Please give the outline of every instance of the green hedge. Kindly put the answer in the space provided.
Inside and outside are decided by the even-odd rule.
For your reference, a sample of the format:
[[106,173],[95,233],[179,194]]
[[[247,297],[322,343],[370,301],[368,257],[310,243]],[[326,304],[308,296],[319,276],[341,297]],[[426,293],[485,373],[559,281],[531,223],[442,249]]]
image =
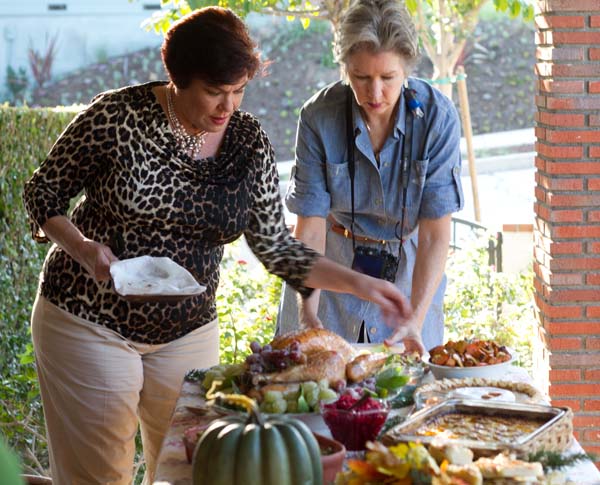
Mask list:
[[491,234],[482,234],[478,240],[451,255],[447,264],[447,272],[448,282],[444,305],[446,340],[460,340],[466,338],[490,339],[515,350],[518,357],[515,364],[524,368],[532,375],[533,371],[532,353],[539,331],[534,309],[533,286],[533,272],[530,267],[518,273],[498,272],[489,264],[486,241],[490,240]]
[[2,106],[0,110],[0,131],[2,138],[0,153],[0,247],[0,368],[0,423],[3,434],[20,455],[27,471],[43,471],[47,466],[43,421],[29,330],[30,311],[35,295],[40,267],[48,246],[35,243],[30,236],[26,213],[22,201],[23,185],[46,155],[54,141],[72,118],[76,110],[65,110],[14,108]]

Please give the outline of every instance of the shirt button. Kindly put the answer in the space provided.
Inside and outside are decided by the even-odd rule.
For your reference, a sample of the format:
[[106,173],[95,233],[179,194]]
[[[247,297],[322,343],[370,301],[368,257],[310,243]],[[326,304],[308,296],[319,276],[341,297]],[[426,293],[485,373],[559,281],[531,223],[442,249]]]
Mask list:
[[390,163],[389,162],[385,162],[384,165],[385,167],[389,167],[390,165]]
[[377,332],[377,328],[375,327],[371,327],[370,329],[370,333],[372,334],[376,334]]
[[459,173],[459,167],[457,166],[456,165],[453,169],[453,171],[454,175],[458,175]]
[[376,205],[380,205],[381,203],[381,199],[376,199],[375,202]]

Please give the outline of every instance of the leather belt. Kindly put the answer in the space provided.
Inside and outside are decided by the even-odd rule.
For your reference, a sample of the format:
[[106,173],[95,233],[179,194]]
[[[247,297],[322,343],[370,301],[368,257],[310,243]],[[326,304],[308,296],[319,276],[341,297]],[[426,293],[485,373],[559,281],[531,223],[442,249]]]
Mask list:
[[[331,231],[332,231],[345,237],[345,238],[352,239],[353,236],[350,230],[339,224],[333,221],[330,227]],[[355,233],[354,238],[357,241],[370,243],[385,244],[390,241],[379,239],[374,239],[364,236],[356,235]]]

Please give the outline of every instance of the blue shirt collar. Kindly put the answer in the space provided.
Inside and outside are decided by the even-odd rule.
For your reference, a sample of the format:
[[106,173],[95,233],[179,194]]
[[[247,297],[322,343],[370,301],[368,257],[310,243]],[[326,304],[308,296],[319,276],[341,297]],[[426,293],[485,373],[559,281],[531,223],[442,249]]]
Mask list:
[[396,119],[395,128],[392,136],[397,139],[399,139],[400,132],[403,136],[406,132],[406,110],[407,108],[404,96],[404,87],[403,85],[401,92],[398,102],[399,106],[396,113]]

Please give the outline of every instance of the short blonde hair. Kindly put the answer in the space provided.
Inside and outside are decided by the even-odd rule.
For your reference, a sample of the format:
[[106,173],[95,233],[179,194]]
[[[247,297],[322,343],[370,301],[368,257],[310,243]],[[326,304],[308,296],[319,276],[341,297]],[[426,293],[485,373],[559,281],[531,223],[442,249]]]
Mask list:
[[386,51],[396,52],[404,60],[408,73],[413,69],[419,58],[416,29],[410,14],[401,0],[354,0],[344,14],[334,36],[334,53],[335,59],[341,66],[344,71],[349,56],[357,50],[364,48],[377,52]]

